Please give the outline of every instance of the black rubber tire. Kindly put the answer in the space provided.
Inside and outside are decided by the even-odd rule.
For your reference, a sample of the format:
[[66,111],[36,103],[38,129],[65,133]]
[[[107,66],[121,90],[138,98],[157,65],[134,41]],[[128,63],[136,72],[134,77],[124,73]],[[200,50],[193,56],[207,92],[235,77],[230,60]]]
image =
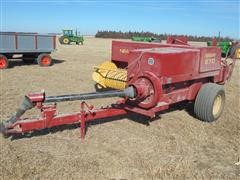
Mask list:
[[0,55],[0,59],[1,59],[5,61],[5,65],[4,66],[0,66],[0,69],[7,69],[9,65],[9,62],[7,57],[1,54]]
[[97,92],[101,92],[105,91],[105,88],[100,85],[101,84],[96,83],[94,86],[94,87],[96,91]]
[[[203,121],[210,122],[217,120],[221,115],[223,111],[225,102],[225,92],[223,86],[221,85],[216,84],[212,83],[207,83],[202,86],[197,95],[194,106],[194,112],[199,119]],[[216,97],[219,97],[220,94],[221,100],[221,105],[219,109],[215,115],[213,114],[213,110],[214,102]]]
[[[52,64],[52,59],[50,55],[48,54],[42,53],[44,54],[40,54],[37,58],[37,62],[40,66],[45,67],[53,65]],[[44,64],[42,61],[42,59],[44,56],[48,57],[50,62],[48,64]]]
[[59,37],[59,40],[60,44],[63,44],[63,36]]

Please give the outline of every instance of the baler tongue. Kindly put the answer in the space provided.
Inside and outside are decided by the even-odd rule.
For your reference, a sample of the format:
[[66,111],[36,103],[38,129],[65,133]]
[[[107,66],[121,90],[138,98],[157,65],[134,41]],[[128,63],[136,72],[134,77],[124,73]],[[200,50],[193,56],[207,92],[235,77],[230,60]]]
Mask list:
[[3,122],[0,123],[0,133],[3,133],[4,134],[9,127],[13,124],[28,110],[34,107],[34,103],[30,100],[28,96],[25,96],[21,105],[17,110],[15,114],[10,118],[7,121]]
[[103,92],[86,93],[82,94],[58,95],[60,96],[45,96],[45,92],[38,94],[30,94],[29,96],[25,96],[23,101],[21,105],[13,116],[7,120],[1,123],[0,124],[0,133],[6,134],[8,130],[9,129],[15,124],[26,111],[33,108],[38,103],[54,103],[58,102],[69,101],[84,100],[101,98],[114,97],[125,97],[134,98],[136,94],[135,89],[131,86],[123,90],[115,90]]

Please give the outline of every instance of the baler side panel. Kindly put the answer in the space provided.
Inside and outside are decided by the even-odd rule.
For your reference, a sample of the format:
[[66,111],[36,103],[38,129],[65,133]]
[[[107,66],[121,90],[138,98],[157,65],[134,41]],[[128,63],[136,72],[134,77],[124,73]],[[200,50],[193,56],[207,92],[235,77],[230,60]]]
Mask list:
[[207,47],[203,48],[200,48],[201,53],[200,62],[199,72],[201,73],[206,72],[220,70],[221,66],[221,52],[219,48],[215,47]]
[[112,41],[112,55],[111,59],[114,61],[127,62],[127,63],[132,60],[133,60],[133,55],[132,57],[131,51],[137,49],[148,49],[153,48],[170,47],[186,48],[190,48],[188,46],[178,45],[167,44],[153,43],[134,42],[126,42],[116,41]]
[[150,48],[157,47],[161,47],[161,45],[159,44],[141,43],[122,42],[116,41],[112,41],[112,57],[111,59],[115,61],[128,62],[129,62],[130,59],[132,59],[131,52],[130,54],[131,50],[138,49]]
[[163,54],[162,54],[159,56],[160,60],[160,67],[161,75],[162,77],[182,75],[186,75],[193,76],[193,74],[196,74],[196,66],[198,66],[197,62],[199,62],[198,53],[196,52],[185,52],[187,53]]
[[[199,66],[199,60],[200,58],[199,51],[193,50],[195,51],[189,51],[178,53],[154,53],[148,52],[144,53],[144,54],[140,62],[140,67],[137,66],[133,67],[133,71],[137,71],[137,67],[139,71],[143,72],[145,71],[154,72],[155,75],[162,79],[162,83],[165,84],[174,83],[188,80],[193,79],[197,79],[199,74],[198,72]],[[154,60],[154,64],[149,64],[149,60],[150,60],[152,59]],[[131,75],[130,71],[128,74]]]

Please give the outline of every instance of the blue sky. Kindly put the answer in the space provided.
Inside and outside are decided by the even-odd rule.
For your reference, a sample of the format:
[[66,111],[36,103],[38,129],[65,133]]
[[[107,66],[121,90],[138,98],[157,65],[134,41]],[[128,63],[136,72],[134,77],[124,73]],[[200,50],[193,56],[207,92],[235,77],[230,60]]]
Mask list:
[[118,0],[114,1],[106,0],[45,0],[0,0],[0,21],[0,31],[21,31],[45,33],[52,32],[60,32],[65,28],[77,28],[83,34],[95,34],[97,30],[145,31],[149,31],[157,33],[186,34],[212,36],[217,36],[220,30],[222,36],[227,36],[240,39],[240,21],[239,17],[240,5],[239,0],[198,0],[194,1],[188,0],[161,0],[158,1],[154,0],[142,0],[134,1]]

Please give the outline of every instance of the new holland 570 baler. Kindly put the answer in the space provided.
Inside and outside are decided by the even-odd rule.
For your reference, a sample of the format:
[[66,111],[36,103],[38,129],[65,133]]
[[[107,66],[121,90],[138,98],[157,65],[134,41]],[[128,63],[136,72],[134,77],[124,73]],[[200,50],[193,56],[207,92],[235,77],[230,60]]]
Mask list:
[[[24,133],[62,125],[79,123],[81,128],[81,137],[84,138],[85,132],[85,126],[87,122],[110,117],[127,114],[128,112],[132,112],[144,115],[153,118],[157,112],[168,109],[170,105],[183,101],[190,102],[194,102],[194,110],[196,117],[204,121],[210,122],[219,118],[223,110],[225,99],[225,94],[223,86],[230,77],[232,73],[235,61],[226,62],[226,59],[221,59],[221,50],[216,47],[192,47],[187,44],[173,44],[143,43],[129,42],[113,41],[112,46],[112,63],[118,68],[111,71],[108,69],[103,78],[104,83],[113,84],[121,86],[120,90],[115,90],[100,92],[54,96],[46,96],[44,92],[27,94],[24,99],[22,104],[15,114],[8,120],[1,124],[1,132],[10,135],[18,133]],[[72,101],[77,100],[81,101],[80,106],[80,111],[69,115],[60,115],[56,114],[56,103],[63,101]],[[92,105],[88,105],[85,101],[89,99],[104,98],[107,97],[121,97],[116,103],[105,108],[95,109]],[[35,107],[39,109],[41,113],[40,118],[20,119],[25,111]],[[119,72],[121,70],[126,77],[126,81],[121,84],[121,77],[116,77],[117,75],[107,78],[109,73]],[[100,73],[98,79],[103,74]],[[104,69],[99,70],[104,72]]]

